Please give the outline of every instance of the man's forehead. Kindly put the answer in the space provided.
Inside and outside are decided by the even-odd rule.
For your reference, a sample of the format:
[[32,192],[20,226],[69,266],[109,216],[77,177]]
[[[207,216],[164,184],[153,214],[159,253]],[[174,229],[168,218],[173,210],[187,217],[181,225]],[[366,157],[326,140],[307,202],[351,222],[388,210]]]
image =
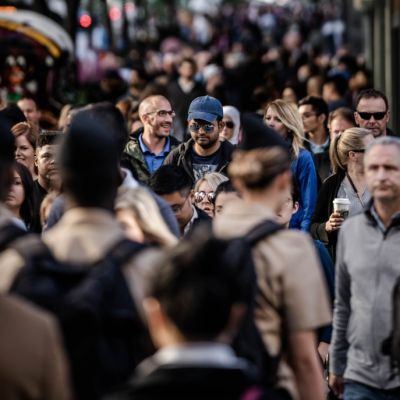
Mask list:
[[400,147],[392,144],[382,145],[374,145],[365,155],[365,159],[366,163],[372,161],[375,163],[380,161],[385,162],[389,159],[393,161],[393,163],[400,164]]
[[386,111],[386,106],[385,102],[382,98],[378,97],[376,98],[363,98],[359,101],[358,108],[357,106],[358,111]]

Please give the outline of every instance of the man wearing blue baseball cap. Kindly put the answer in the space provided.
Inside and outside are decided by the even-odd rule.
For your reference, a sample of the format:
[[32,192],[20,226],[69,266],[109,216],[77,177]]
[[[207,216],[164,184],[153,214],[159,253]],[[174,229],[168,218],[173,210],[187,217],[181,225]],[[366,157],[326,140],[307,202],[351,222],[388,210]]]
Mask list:
[[189,107],[188,114],[188,128],[192,138],[183,143],[173,150],[167,157],[164,164],[171,164],[183,167],[194,182],[203,177],[206,173],[213,172],[218,172],[225,173],[235,147],[227,141],[220,141],[219,136],[224,126],[222,121],[223,115],[223,110],[222,105],[218,99],[210,96],[201,96],[193,100]]

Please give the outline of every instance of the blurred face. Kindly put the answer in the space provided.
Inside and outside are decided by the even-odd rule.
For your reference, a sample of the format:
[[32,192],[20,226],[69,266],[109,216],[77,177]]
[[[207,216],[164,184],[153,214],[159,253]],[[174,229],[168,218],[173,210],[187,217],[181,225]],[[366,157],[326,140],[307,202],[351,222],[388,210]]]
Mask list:
[[318,131],[317,130],[321,128],[321,122],[319,117],[311,105],[307,104],[308,105],[303,105],[299,107],[299,112],[303,122],[303,125],[305,133]]
[[33,100],[29,99],[23,99],[17,102],[17,106],[21,109],[24,114],[27,121],[37,125],[39,124],[40,115],[40,111],[37,108],[36,104]]
[[19,135],[16,139],[16,143],[15,158],[19,163],[24,165],[33,173],[34,169],[35,157],[35,151],[34,149],[27,139],[25,135]]
[[204,149],[210,149],[218,143],[219,139],[219,135],[223,128],[223,123],[217,121],[209,122],[202,120],[188,120],[188,127],[192,138],[196,144]]
[[364,162],[365,175],[368,189],[374,199],[383,203],[387,203],[400,202],[400,151],[398,147],[394,145],[376,145],[365,155]]
[[199,186],[198,189],[199,190],[194,193],[194,201],[196,206],[204,211],[212,218],[214,215],[214,204],[212,203],[214,192],[207,182],[203,181]]
[[293,214],[297,211],[298,207],[298,203],[296,201],[294,204],[290,188],[288,188],[285,193],[284,201],[280,209],[278,210],[277,215],[277,222],[287,227]]
[[5,202],[7,206],[10,210],[18,211],[18,215],[21,206],[25,198],[25,192],[23,187],[21,178],[17,172],[14,172],[13,181],[8,194]]
[[156,137],[161,138],[168,137],[171,132],[173,124],[173,121],[175,114],[172,109],[170,103],[166,99],[156,98],[149,110],[143,117],[143,122],[145,130]]
[[219,215],[227,204],[232,201],[239,198],[239,197],[238,193],[234,192],[220,192],[215,200],[215,216]]
[[269,107],[266,112],[264,119],[265,122],[267,126],[273,129],[278,133],[284,138],[286,138],[288,134],[288,129],[282,122],[276,111],[271,107]]
[[364,98],[360,100],[360,101],[354,114],[356,122],[358,126],[363,128],[370,129],[375,137],[384,136],[386,135],[386,130],[387,126],[390,116],[390,112],[386,108],[385,101],[381,98]]
[[220,136],[226,139],[227,140],[231,139],[233,135],[235,126],[231,118],[227,116],[223,117],[224,127],[221,132]]
[[282,93],[282,99],[287,102],[296,104],[297,102],[297,96],[293,89],[289,87],[288,87],[284,89]]
[[58,149],[58,145],[46,145],[40,148],[37,148],[36,153],[36,163],[38,170],[38,174],[43,180],[47,180],[58,179],[59,173],[57,165],[55,161],[56,153]]
[[193,215],[193,210],[192,205],[190,199],[190,192],[185,196],[181,194],[181,193],[177,191],[167,195],[160,195],[170,206],[176,217],[181,230],[182,231],[187,224],[191,219]]
[[138,223],[135,215],[133,211],[129,209],[118,209],[116,212],[116,218],[128,238],[129,239],[141,243],[145,242],[145,237],[143,232]]
[[180,67],[179,70],[179,72],[180,76],[189,80],[193,79],[193,78],[195,74],[195,70],[190,62],[183,62]]
[[331,121],[329,128],[330,137],[331,141],[337,135],[347,129],[353,127],[353,124],[347,120],[341,117],[337,117]]

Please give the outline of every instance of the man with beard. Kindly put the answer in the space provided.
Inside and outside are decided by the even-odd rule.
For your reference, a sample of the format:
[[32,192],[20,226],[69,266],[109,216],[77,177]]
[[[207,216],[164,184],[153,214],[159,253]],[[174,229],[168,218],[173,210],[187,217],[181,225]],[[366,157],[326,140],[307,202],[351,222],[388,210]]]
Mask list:
[[222,122],[223,114],[223,109],[220,101],[213,97],[209,96],[202,96],[194,99],[190,105],[188,113],[188,128],[191,134],[191,139],[180,145],[168,155],[164,163],[182,166],[194,182],[200,179],[207,173],[212,172],[216,172],[225,173],[235,147],[227,141],[219,142],[219,136],[225,124]]
[[151,177],[162,164],[171,150],[179,144],[178,140],[170,135],[175,115],[170,103],[164,96],[158,95],[154,95],[146,98],[139,104],[139,116],[143,124],[143,130],[134,138],[129,141],[124,152],[123,159],[123,165],[132,171],[134,176],[143,183],[147,184]]

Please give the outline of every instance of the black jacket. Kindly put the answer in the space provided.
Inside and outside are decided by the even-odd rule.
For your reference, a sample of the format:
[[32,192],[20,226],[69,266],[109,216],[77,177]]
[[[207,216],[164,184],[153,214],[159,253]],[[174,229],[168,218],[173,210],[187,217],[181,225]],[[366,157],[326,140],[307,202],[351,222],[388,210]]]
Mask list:
[[[165,165],[171,164],[183,167],[194,183],[195,179],[192,164],[192,149],[194,142],[193,138],[188,140],[188,141],[181,144],[176,148],[169,153],[164,162]],[[215,172],[218,172],[226,174],[228,165],[231,160],[232,154],[236,147],[228,141],[221,141],[221,158],[219,163]]]
[[333,213],[333,201],[337,196],[341,184],[345,176],[344,172],[340,172],[330,176],[330,177],[325,180],[318,194],[318,197],[311,224],[311,234],[314,239],[322,241],[327,246],[333,260],[335,260],[337,237],[337,231],[329,233],[325,231],[325,224],[329,219],[330,215]]
[[329,153],[329,143],[325,151],[321,153],[315,154],[311,151],[311,146],[308,139],[304,141],[304,147],[311,152],[318,175],[320,179],[320,182],[324,182],[331,174],[331,163]]

